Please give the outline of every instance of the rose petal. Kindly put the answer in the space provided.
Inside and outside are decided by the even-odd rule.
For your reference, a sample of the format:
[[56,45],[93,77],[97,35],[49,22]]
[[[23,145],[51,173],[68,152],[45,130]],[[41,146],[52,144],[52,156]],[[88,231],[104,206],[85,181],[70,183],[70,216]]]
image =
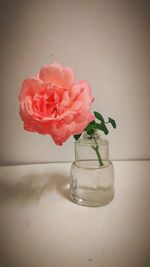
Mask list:
[[59,87],[63,87],[64,86],[64,82],[63,69],[61,65],[57,64],[53,64],[49,65],[44,65],[41,69],[39,73],[39,78],[43,81],[45,82],[48,81],[54,85]]
[[84,121],[85,120],[87,116],[87,112],[82,112],[84,113],[77,113],[74,117],[74,119],[76,123],[80,123]]
[[35,96],[33,95],[37,92],[39,92],[39,90],[41,82],[38,78],[34,77],[30,77],[32,78],[25,79],[23,83],[22,84],[21,90],[19,95],[19,99],[20,101],[24,100],[25,97],[29,95],[31,96]]
[[64,75],[64,88],[69,89],[71,89],[75,81],[74,72],[72,68],[70,67],[64,67],[63,71]]
[[48,81],[55,85],[55,86],[62,87],[65,89],[71,89],[73,85],[75,80],[74,75],[73,69],[70,67],[65,67],[57,63],[53,63],[55,64],[48,65],[44,65],[41,69],[39,74],[39,78],[43,81],[45,82]]
[[87,116],[85,120],[80,123],[75,123],[77,122],[73,121],[69,124],[67,126],[68,130],[74,135],[82,133],[88,124],[95,119],[94,115],[90,112],[86,114],[88,115]]
[[61,124],[61,121],[59,125],[59,123],[55,124],[53,128],[51,128],[51,130],[50,134],[54,141],[57,145],[61,145],[70,137],[70,133],[65,124]]
[[80,88],[75,84],[72,88],[70,92],[70,97],[72,101],[76,99],[74,98],[77,98],[80,93]]
[[79,81],[76,85],[79,89],[80,87],[81,92],[82,91],[84,90],[88,95],[92,95],[92,93],[91,88],[89,84],[86,80],[83,80]]

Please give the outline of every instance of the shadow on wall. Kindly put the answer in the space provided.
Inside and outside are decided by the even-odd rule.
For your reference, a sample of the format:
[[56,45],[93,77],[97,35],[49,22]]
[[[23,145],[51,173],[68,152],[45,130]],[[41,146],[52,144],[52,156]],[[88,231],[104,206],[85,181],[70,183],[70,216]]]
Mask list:
[[61,175],[57,173],[51,173],[53,174],[48,174],[43,177],[43,174],[42,176],[34,175],[25,176],[21,178],[17,181],[12,183],[12,181],[10,184],[10,178],[8,181],[7,178],[6,178],[0,181],[0,202],[5,203],[17,203],[22,205],[26,205],[32,202],[36,202],[40,200],[44,194],[50,193],[51,192],[55,190],[57,190],[60,195],[69,200],[70,200],[69,193],[69,187],[68,178],[65,176]]

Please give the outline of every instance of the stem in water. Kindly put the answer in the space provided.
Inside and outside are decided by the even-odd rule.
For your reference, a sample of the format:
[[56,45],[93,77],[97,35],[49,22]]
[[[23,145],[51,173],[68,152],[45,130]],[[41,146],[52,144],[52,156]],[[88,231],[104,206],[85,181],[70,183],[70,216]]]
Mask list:
[[92,146],[92,147],[95,151],[97,155],[100,167],[103,166],[104,166],[104,164],[102,160],[101,156],[99,152],[99,146],[95,137],[94,135],[94,139],[96,146]]

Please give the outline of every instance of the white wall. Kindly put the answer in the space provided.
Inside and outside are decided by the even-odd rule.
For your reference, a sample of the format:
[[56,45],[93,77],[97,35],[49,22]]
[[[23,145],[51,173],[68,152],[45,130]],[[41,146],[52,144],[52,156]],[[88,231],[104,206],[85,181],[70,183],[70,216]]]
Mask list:
[[56,146],[49,137],[31,133],[25,132],[18,114],[19,105],[18,98],[20,87],[23,79],[33,74],[37,73],[42,64],[51,63],[57,61],[63,64],[72,66],[75,70],[77,80],[82,79],[88,80],[92,86],[95,99],[92,109],[102,112],[106,117],[111,116],[115,118],[118,126],[116,131],[112,130],[108,138],[110,141],[111,159],[146,159],[150,158],[150,136],[149,115],[150,111],[149,104],[150,99],[149,60],[149,48],[150,46],[148,14],[150,9],[147,1],[79,0],[74,1],[72,0],[34,0],[18,1],[14,0],[10,1],[2,0],[0,4],[1,13],[0,18],[1,23],[0,46],[0,57],[1,61],[0,72],[1,79],[0,94],[0,159],[1,163],[25,163],[29,162],[70,161],[74,159],[73,144],[73,137],[61,147]]

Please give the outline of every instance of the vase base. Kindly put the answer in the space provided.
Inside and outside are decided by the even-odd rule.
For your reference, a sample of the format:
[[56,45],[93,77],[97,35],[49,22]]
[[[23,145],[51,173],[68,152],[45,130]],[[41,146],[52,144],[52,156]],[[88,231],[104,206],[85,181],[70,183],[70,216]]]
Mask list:
[[99,201],[83,199],[75,195],[71,195],[71,200],[75,203],[83,206],[92,207],[101,207],[106,205],[110,203],[114,198],[114,191],[113,194],[109,197],[110,198],[102,201]]

